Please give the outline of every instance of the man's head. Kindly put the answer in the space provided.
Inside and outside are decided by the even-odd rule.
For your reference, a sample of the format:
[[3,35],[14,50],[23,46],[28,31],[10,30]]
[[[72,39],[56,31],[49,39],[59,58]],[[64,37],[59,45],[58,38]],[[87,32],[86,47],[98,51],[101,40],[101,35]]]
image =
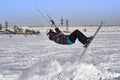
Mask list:
[[55,33],[51,28],[47,34],[48,35],[50,40],[53,40],[53,37]]
[[55,32],[51,29],[47,32],[47,36],[48,35],[52,32]]

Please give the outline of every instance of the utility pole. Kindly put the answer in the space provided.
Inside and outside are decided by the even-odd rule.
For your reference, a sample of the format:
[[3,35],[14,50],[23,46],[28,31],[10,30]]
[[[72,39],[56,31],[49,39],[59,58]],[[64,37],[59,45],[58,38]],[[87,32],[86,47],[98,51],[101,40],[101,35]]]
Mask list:
[[70,26],[68,24],[68,19],[66,19],[66,27]]
[[8,28],[8,20],[7,22],[6,20],[5,25],[6,31]]
[[60,21],[62,22],[60,23],[62,27],[64,23],[63,21],[64,21],[63,17],[62,16]]
[[69,28],[68,19],[66,19],[66,20],[66,32],[69,32],[68,26]]
[[0,24],[0,30],[2,30],[2,24]]

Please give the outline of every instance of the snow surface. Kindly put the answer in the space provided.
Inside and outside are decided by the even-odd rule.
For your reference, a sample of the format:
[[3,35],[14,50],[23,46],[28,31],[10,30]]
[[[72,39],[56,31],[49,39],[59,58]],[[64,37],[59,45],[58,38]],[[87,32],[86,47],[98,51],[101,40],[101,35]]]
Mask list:
[[[78,60],[84,48],[81,46],[83,46],[77,39],[75,44],[71,45],[63,45],[57,44],[52,41],[50,41],[46,35],[46,28],[39,29],[42,31],[40,35],[34,35],[25,37],[24,35],[0,35],[0,80],[120,80],[120,28],[118,27],[113,28],[103,28],[96,37],[88,49],[82,60]],[[95,28],[90,29],[86,28],[90,31],[83,33],[89,36],[93,34],[95,30]],[[70,28],[70,31],[74,31],[72,30],[77,29],[79,28]],[[82,30],[84,29],[83,27]]]

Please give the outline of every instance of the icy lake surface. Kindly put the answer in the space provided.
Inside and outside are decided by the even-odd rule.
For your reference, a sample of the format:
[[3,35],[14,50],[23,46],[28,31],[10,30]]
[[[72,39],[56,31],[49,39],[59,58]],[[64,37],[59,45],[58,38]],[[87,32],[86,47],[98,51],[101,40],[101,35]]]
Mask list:
[[[78,60],[84,48],[81,46],[83,46],[77,39],[75,44],[71,45],[63,45],[57,44],[52,41],[49,40],[45,33],[41,33],[40,35],[34,36],[36,35],[26,37],[23,35],[0,35],[0,80],[120,80],[120,33],[119,31],[113,32],[100,32],[96,37],[88,49],[82,60]],[[90,33],[86,33],[84,34],[90,35],[94,34],[91,32]]]

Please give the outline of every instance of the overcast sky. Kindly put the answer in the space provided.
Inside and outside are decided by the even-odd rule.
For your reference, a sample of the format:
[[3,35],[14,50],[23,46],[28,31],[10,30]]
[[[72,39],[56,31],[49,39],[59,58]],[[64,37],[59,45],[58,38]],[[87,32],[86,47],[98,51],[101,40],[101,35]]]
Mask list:
[[63,17],[65,21],[68,18],[70,26],[71,25],[88,25],[92,24],[94,25],[98,24],[101,20],[104,21],[105,21],[106,25],[119,25],[120,23],[120,0],[0,0],[0,23],[2,23],[2,24],[6,21],[7,21],[11,24],[22,25],[49,25],[42,15],[38,12],[37,8],[39,8],[41,11],[45,16],[49,15],[56,23],[58,26],[60,23],[60,18]]

